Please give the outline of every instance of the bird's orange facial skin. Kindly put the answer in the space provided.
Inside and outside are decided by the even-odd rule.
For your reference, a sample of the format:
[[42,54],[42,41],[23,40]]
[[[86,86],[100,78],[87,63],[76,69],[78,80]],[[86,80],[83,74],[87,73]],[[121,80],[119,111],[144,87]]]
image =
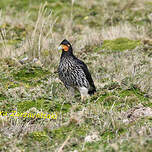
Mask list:
[[69,49],[69,47],[65,45],[61,45],[61,47],[62,47],[64,51],[68,51]]

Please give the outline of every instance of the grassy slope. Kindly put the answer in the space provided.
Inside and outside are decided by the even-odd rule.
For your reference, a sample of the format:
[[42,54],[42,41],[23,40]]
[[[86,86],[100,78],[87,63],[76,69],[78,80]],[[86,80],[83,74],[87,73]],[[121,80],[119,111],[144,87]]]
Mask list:
[[[20,113],[25,112],[38,112],[49,113],[56,112],[58,117],[57,120],[38,119],[26,118],[19,118],[4,117],[0,119],[0,151],[39,151],[57,151],[63,144],[68,139],[64,147],[64,151],[72,151],[76,150],[81,151],[151,151],[152,144],[151,135],[152,118],[149,116],[133,116],[130,111],[133,107],[142,108],[141,103],[145,108],[149,107],[152,108],[151,85],[151,45],[151,23],[148,16],[151,13],[152,3],[148,1],[138,2],[119,3],[119,1],[98,1],[79,4],[79,2],[75,3],[72,10],[72,19],[71,16],[71,1],[48,1],[47,6],[48,10],[45,15],[49,15],[49,8],[53,10],[52,17],[54,21],[58,17],[53,30],[54,37],[51,35],[45,38],[57,40],[49,45],[43,41],[46,47],[42,45],[40,55],[39,52],[32,52],[32,50],[37,50],[37,39],[33,44],[30,49],[28,48],[15,58],[10,57],[15,55],[11,52],[9,57],[0,59],[0,111],[10,113],[15,110]],[[75,53],[87,63],[92,74],[98,89],[97,93],[84,103],[81,102],[79,93],[76,93],[76,97],[72,99],[66,95],[67,93],[63,85],[58,79],[56,71],[59,58],[59,54],[54,52],[54,49],[60,40],[60,35],[70,38],[75,45],[75,49],[82,50]],[[3,16],[10,16],[7,18],[13,18],[11,24],[10,20],[4,19],[0,27],[6,31],[5,42],[1,40],[1,44],[2,56],[5,48],[15,51],[22,50],[22,42],[26,42],[34,28],[40,4],[41,1],[19,0],[14,3],[12,0],[1,0],[0,6],[3,10]],[[23,65],[18,64],[18,60],[28,54],[30,58],[39,57],[44,65],[43,67],[30,63]],[[18,17],[18,12],[23,13],[27,11],[31,13],[27,19],[25,14],[25,21]],[[124,22],[127,23],[127,30],[124,32],[121,27]],[[143,34],[141,29],[144,29],[144,34],[142,38],[137,33]],[[137,29],[130,33],[129,27]],[[36,32],[38,38],[41,26]],[[45,37],[47,30],[41,35]],[[71,18],[73,24],[68,24]],[[69,25],[72,25],[72,30],[69,29]],[[136,4],[140,6],[138,10]],[[23,21],[20,25],[18,21]],[[88,36],[90,33],[94,34]],[[55,56],[50,58],[48,56]]]

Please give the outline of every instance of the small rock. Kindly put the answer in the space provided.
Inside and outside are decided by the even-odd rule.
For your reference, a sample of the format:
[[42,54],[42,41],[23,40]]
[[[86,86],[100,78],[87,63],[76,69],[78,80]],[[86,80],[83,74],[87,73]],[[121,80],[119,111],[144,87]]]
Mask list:
[[26,57],[20,60],[18,61],[22,64],[25,64],[29,59],[30,58]]
[[85,142],[89,142],[90,143],[96,141],[100,140],[99,139],[98,134],[96,132],[91,135],[86,136],[85,138]]
[[124,114],[126,119],[123,120],[124,123],[128,123],[129,120],[129,122],[137,120],[138,118],[145,117],[152,117],[152,109],[149,107],[145,107],[141,104],[139,104],[139,105],[134,107],[129,110]]
[[38,67],[42,67],[43,66],[40,60],[36,58],[33,59],[34,66]]

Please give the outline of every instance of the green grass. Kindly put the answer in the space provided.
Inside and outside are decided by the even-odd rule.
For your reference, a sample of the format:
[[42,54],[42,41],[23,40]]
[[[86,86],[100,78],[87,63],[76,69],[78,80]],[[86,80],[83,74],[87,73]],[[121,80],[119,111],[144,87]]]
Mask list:
[[117,51],[132,50],[136,48],[137,46],[141,46],[141,42],[140,41],[130,40],[127,38],[117,38],[119,39],[111,40],[104,40],[102,45],[101,49],[110,50]]
[[30,137],[35,140],[41,142],[41,141],[46,142],[48,139],[49,141],[49,139],[45,132],[44,131],[42,132],[31,132],[33,133],[29,134],[29,138]]
[[[31,101],[23,101],[18,103],[17,106],[19,112],[24,112],[30,109],[31,108],[35,107],[36,109],[45,111],[50,112],[55,112],[53,111],[60,112],[62,109],[62,112],[66,112],[66,113],[70,110],[71,106],[69,103],[65,103],[63,106],[60,102],[59,104],[55,99],[55,101],[51,101],[43,99],[37,99],[39,100]],[[53,102],[57,102],[58,103],[53,103]]]
[[0,100],[3,100],[7,98],[2,94],[0,94]]
[[19,112],[24,112],[30,109],[31,108],[35,107],[36,109],[40,110],[44,108],[44,102],[46,101],[42,100],[38,100],[34,101],[26,101],[19,103],[18,103],[17,107]]
[[[78,150],[88,151],[88,149],[91,151],[97,150],[102,148],[106,151],[111,151],[115,150],[115,148],[119,151],[125,151],[133,149],[136,150],[134,144],[138,145],[138,137],[132,137],[132,139],[127,139],[127,133],[129,133],[132,126],[136,131],[136,128],[140,128],[146,125],[151,125],[151,118],[149,117],[142,118],[135,122],[131,124],[125,125],[114,115],[112,119],[109,113],[112,109],[113,113],[121,112],[124,112],[137,105],[141,103],[146,107],[152,107],[149,97],[145,97],[145,93],[135,86],[129,86],[130,88],[126,89],[122,89],[122,86],[116,82],[112,82],[106,85],[100,90],[98,90],[98,93],[84,103],[79,102],[79,96],[76,96],[76,101],[78,105],[76,105],[74,112],[82,111],[84,107],[92,113],[92,115],[84,115],[79,119],[84,119],[83,123],[77,124],[78,120],[72,119],[68,116],[75,101],[71,104],[68,100],[66,101],[64,90],[65,90],[63,86],[53,81],[52,84],[46,84],[48,79],[46,78],[40,83],[36,82],[37,86],[43,86],[46,90],[45,94],[40,97],[36,97],[36,100],[32,100],[30,96],[30,100],[25,100],[22,96],[17,96],[16,100],[10,96],[8,101],[8,95],[6,98],[5,94],[0,94],[0,99],[2,102],[1,106],[1,110],[9,112],[17,108],[18,113],[26,112],[32,108],[36,108],[36,109],[45,113],[57,112],[58,119],[62,115],[63,122],[69,121],[69,123],[65,125],[52,129],[50,129],[46,126],[40,131],[34,131],[30,133],[25,134],[23,140],[19,143],[16,144],[18,148],[22,149],[27,145],[25,149],[28,150],[36,150],[37,148],[34,143],[39,143],[42,150],[46,150],[46,146],[48,150],[56,149],[62,145],[65,140],[70,136],[69,144],[63,148],[68,151],[77,149]],[[48,73],[45,69],[41,68],[35,68],[31,65],[16,68],[17,69],[13,68],[15,64],[10,64],[13,71],[13,78],[17,82],[18,86],[11,87],[10,83],[8,88],[13,89],[19,86],[22,81],[25,85],[28,81],[26,80],[31,80],[42,77],[42,80]],[[94,131],[90,131],[95,129],[98,133],[98,141],[88,142],[84,143],[85,137]],[[149,151],[149,146],[151,143],[147,135],[145,136],[146,142],[146,150]],[[49,98],[48,94],[52,89],[53,91],[52,97]],[[40,120],[33,122],[39,124],[40,121],[47,121],[42,119],[38,119]],[[7,141],[2,140],[2,146],[4,146],[9,140]],[[24,118],[25,123],[34,119],[31,119]],[[131,142],[135,142],[128,147],[127,148],[127,144]],[[101,122],[99,123],[96,117],[100,118]],[[114,142],[117,146],[110,145]],[[124,137],[129,141],[125,142]],[[26,87],[26,91],[31,88]],[[33,73],[28,71],[32,69]],[[122,144],[118,143],[123,140]],[[20,122],[23,118],[19,118]],[[2,85],[6,85],[4,82]],[[58,97],[60,93],[61,97]],[[53,120],[49,123],[53,123]],[[9,147],[5,148],[9,150]],[[16,71],[14,74],[14,69]],[[12,75],[12,73],[8,74]],[[98,114],[98,110],[100,111]],[[58,143],[57,145],[54,143]],[[139,149],[143,147],[139,147]],[[63,89],[59,88],[62,87]]]
[[15,80],[17,80],[21,82],[28,83],[31,85],[31,84],[35,85],[36,84],[41,83],[41,79],[46,77],[46,75],[50,74],[50,72],[39,67],[29,67],[31,68],[27,67],[24,67],[22,68],[18,71],[13,72],[12,74]]

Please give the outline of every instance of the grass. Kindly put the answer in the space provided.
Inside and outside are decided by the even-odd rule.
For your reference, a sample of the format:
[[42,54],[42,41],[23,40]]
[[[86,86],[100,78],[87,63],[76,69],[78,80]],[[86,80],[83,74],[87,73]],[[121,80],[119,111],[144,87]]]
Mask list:
[[[29,0],[17,0],[15,3],[11,0],[0,0],[0,7],[1,8],[0,15],[1,19],[0,26],[0,112],[2,112],[0,118],[0,151],[82,151],[112,151],[139,151],[151,152],[152,143],[151,137],[152,115],[152,95],[151,72],[152,30],[151,26],[152,22],[150,17],[152,12],[152,6],[150,0],[128,0],[124,1],[116,0],[115,1],[109,0],[80,1],[62,0],[61,1],[49,0],[43,2],[39,0],[35,1]],[[76,56],[81,59],[87,64],[97,88],[97,92],[84,102],[80,102],[80,94],[77,92],[74,98],[69,97],[68,92],[61,82],[58,77],[57,69],[61,53],[57,51],[58,44],[65,38],[71,42]],[[13,110],[19,113],[40,113],[51,114],[55,112],[57,115],[57,119],[9,117]],[[24,62],[20,62],[26,58],[29,58]]]
[[[41,79],[42,75],[44,78],[44,76],[49,74],[50,73],[46,70],[44,70],[40,67],[34,67],[36,68],[32,67],[34,68],[30,67],[31,68],[27,67],[23,67],[18,71],[16,72],[18,73],[13,73],[13,75],[14,79],[25,83],[31,83],[31,85],[33,81],[37,79]],[[39,81],[35,82],[38,83],[38,82]]]
[[131,50],[135,49],[136,47],[141,45],[141,42],[140,41],[130,40],[127,38],[116,38],[118,39],[110,40],[105,40],[104,39],[103,44],[101,49],[110,50],[116,51]]

